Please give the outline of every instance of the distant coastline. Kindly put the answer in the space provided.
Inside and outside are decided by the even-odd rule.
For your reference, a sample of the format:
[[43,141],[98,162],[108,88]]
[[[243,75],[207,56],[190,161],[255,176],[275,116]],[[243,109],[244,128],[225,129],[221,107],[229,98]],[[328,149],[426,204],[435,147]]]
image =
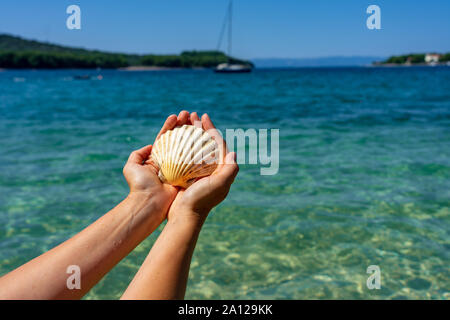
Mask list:
[[383,61],[374,62],[373,65],[376,66],[394,67],[405,66],[405,67],[412,66],[450,66],[450,53],[414,53],[412,54],[402,55],[396,56],[392,56],[387,59]]
[[254,66],[250,61],[242,60],[228,56],[222,52],[218,51],[185,51],[180,54],[159,55],[153,54],[140,55],[134,54],[113,53],[87,49],[70,47],[24,39],[16,36],[4,34],[0,34],[0,68],[7,69],[98,69],[96,68],[108,69],[131,68],[125,70],[147,70],[207,68],[213,68],[222,63],[227,62]]
[[450,66],[450,53],[414,53],[403,55],[392,56],[388,58],[371,56],[337,56],[310,58],[258,58],[251,61],[237,59],[229,56],[219,51],[185,51],[180,54],[162,55],[148,54],[144,55],[115,53],[63,46],[50,43],[24,39],[13,35],[0,34],[0,71],[23,69],[33,70],[46,69],[115,69],[123,71],[152,71],[181,70],[185,69],[196,70],[211,69],[222,63],[226,62],[249,65],[258,69],[279,68],[286,69],[290,68],[343,67],[373,67]]

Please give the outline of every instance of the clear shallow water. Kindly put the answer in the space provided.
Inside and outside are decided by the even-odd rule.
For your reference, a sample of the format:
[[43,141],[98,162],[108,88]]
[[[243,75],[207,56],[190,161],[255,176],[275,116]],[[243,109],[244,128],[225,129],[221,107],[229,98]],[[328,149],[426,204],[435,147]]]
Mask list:
[[[193,259],[186,298],[242,299],[247,298],[313,299],[450,298],[450,86],[450,68],[415,68],[399,69],[358,68],[354,69],[312,69],[259,71],[244,75],[219,75],[204,71],[132,72],[102,71],[104,79],[100,81],[71,81],[70,76],[93,71],[0,71],[0,274],[4,274],[63,241],[97,219],[125,197],[128,190],[121,173],[123,164],[132,150],[152,142],[165,117],[184,108],[190,111],[208,112],[219,128],[280,128],[280,171],[274,176],[259,176],[259,166],[243,165],[228,199],[212,212],[201,233]],[[159,233],[160,229],[110,272],[85,298],[117,299],[131,280]],[[366,268],[373,263],[381,268],[381,290],[368,290]]]

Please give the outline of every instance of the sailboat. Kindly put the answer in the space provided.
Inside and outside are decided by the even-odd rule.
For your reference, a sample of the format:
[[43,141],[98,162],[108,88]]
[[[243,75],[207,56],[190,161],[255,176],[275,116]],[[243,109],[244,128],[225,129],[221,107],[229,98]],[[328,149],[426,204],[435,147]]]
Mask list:
[[[228,60],[231,56],[232,42],[232,0],[230,0],[227,13],[225,17],[224,22],[219,39],[217,50],[221,49],[220,48],[224,32],[228,23],[228,48],[227,52]],[[220,64],[213,70],[217,73],[246,73],[252,71],[252,67],[249,65],[231,63],[230,61]]]

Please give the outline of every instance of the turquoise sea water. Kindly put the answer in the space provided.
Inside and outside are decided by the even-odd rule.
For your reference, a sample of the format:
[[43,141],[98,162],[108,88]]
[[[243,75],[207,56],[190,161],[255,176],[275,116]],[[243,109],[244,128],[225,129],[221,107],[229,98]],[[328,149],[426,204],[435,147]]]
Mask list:
[[[176,71],[142,72],[100,71],[104,80],[78,81],[72,79],[72,75],[88,73],[95,75],[99,71],[4,71],[0,76],[0,276],[62,242],[94,221],[124,198],[129,190],[121,173],[130,151],[152,142],[164,119],[183,108],[189,111],[208,112],[219,128],[280,128],[280,171],[274,176],[260,176],[260,165],[243,165],[228,198],[211,213],[201,233],[193,259],[186,298],[229,299],[317,299],[383,299],[450,298],[450,68],[338,68],[333,69],[259,70],[251,74],[221,75],[205,71]],[[110,272],[85,298],[90,299],[114,299],[119,297],[138,269],[159,233],[159,229]],[[366,286],[368,265],[378,265],[381,270],[381,290],[369,290]]]

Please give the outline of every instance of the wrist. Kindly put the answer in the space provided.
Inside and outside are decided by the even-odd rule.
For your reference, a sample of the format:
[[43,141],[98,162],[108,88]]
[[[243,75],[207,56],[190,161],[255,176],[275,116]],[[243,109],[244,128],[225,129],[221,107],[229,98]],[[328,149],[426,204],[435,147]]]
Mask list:
[[134,191],[129,193],[124,202],[128,204],[132,209],[131,211],[135,214],[140,215],[147,218],[154,217],[159,217],[163,216],[161,220],[164,220],[167,209],[167,205],[165,205],[160,201],[158,201],[156,196],[151,193],[145,192],[138,192]]
[[137,201],[146,201],[150,200],[153,197],[151,192],[137,191],[130,191],[126,198],[126,200]]
[[169,216],[168,223],[180,225],[186,225],[190,227],[197,227],[201,228],[206,219],[208,212],[205,211],[199,212],[199,210],[194,210],[190,208],[175,208],[177,207],[169,209],[173,212]]
[[141,192],[130,192],[124,200],[124,202],[125,202],[134,207],[137,207],[142,209],[142,211],[147,211],[147,210],[151,211],[152,207],[154,206],[152,196],[153,195]]

